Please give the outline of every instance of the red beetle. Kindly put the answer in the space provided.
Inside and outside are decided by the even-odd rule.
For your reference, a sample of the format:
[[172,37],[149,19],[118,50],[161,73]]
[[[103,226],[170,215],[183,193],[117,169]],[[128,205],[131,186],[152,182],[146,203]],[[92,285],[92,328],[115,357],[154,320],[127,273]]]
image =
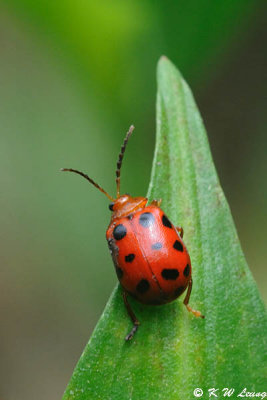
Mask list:
[[118,160],[116,174],[117,195],[115,200],[87,175],[74,169],[65,168],[61,170],[74,172],[84,177],[111,200],[109,208],[112,212],[111,221],[106,232],[106,236],[118,278],[123,289],[123,299],[128,313],[134,325],[132,329],[125,339],[130,341],[140,324],[129,304],[127,297],[128,293],[142,304],[161,305],[172,301],[179,297],[187,287],[187,291],[184,301],[185,307],[197,317],[205,318],[200,312],[192,309],[188,304],[192,288],[191,265],[190,257],[183,241],[183,229],[173,225],[160,207],[161,200],[154,200],[147,206],[148,199],[143,197],[132,197],[128,194],[120,195],[120,171],[126,145],[135,127],[131,126],[124,140]]

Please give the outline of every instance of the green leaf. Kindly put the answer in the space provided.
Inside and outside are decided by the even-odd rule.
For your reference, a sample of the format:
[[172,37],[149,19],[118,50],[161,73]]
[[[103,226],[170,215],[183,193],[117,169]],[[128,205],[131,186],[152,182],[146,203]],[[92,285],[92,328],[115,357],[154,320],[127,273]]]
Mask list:
[[161,57],[158,67],[157,127],[156,147],[148,198],[162,198],[162,207],[175,224],[183,226],[185,233],[184,239],[191,255],[194,282],[190,305],[206,314],[205,320],[199,319],[188,313],[181,299],[164,306],[144,306],[131,299],[131,303],[141,322],[139,330],[131,342],[125,342],[124,338],[132,326],[123,305],[120,287],[116,288],[96,328],[77,365],[63,399],[102,399],[135,399],[192,399],[194,388],[199,387],[206,393],[208,388],[234,388],[237,393],[246,387],[248,391],[263,391],[266,374],[266,318],[265,309],[240,247],[233,221],[213,164],[204,127],[190,90],[178,71],[168,59]]

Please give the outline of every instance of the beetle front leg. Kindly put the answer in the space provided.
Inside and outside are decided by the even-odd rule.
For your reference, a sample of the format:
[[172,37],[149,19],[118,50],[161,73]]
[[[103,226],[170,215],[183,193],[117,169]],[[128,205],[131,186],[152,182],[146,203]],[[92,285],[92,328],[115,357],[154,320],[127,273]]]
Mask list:
[[155,207],[160,207],[161,201],[162,203],[162,199],[157,200],[156,199],[152,200],[152,201],[150,205],[157,206]]
[[184,232],[183,228],[178,226],[179,227],[176,227],[177,230],[181,238],[183,238]]
[[205,316],[200,313],[202,312],[193,309],[188,305],[192,289],[192,286],[193,282],[191,277],[190,279],[187,291],[186,296],[183,302],[186,307],[188,311],[192,313],[197,317],[205,318]]
[[123,290],[123,293],[122,293],[125,306],[127,310],[128,314],[132,321],[134,325],[132,329],[129,333],[125,338],[126,342],[127,341],[131,340],[138,329],[138,327],[140,324],[140,323],[134,313],[128,301],[127,297],[127,293]]

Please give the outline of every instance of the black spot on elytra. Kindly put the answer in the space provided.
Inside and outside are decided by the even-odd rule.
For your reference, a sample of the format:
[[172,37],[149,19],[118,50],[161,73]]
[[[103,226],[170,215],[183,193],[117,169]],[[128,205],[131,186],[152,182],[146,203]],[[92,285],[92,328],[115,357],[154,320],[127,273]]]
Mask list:
[[181,242],[177,240],[176,240],[173,245],[173,248],[177,250],[178,251],[183,252],[183,246]]
[[187,264],[183,272],[184,276],[187,277],[188,277],[190,272],[190,268],[189,264]]
[[122,224],[120,224],[116,226],[113,231],[113,235],[116,240],[120,240],[126,236],[127,232],[127,231],[124,225]]
[[127,219],[132,220],[133,216],[133,214],[129,214],[127,217]]
[[166,215],[163,215],[162,217],[162,221],[163,225],[169,228],[172,228],[172,225],[168,218],[167,219]]
[[142,226],[146,228],[151,226],[152,225],[153,225],[155,219],[152,213],[148,212],[144,212],[146,213],[141,214],[139,218],[139,222]]
[[158,250],[162,248],[162,244],[159,242],[157,242],[155,243],[150,247],[154,250]]
[[163,269],[161,273],[162,277],[166,280],[175,280],[177,279],[179,275],[179,271],[176,269]]
[[132,262],[134,260],[135,256],[135,255],[131,253],[131,254],[126,255],[125,257],[125,261],[128,262]]
[[185,288],[184,286],[181,286],[177,288],[174,293],[176,297],[178,297],[184,292]]
[[121,280],[123,276],[123,271],[120,267],[116,267],[116,273],[119,280]]
[[141,294],[142,294],[146,293],[149,289],[150,285],[148,281],[145,279],[141,279],[143,280],[140,280],[136,287],[137,292]]

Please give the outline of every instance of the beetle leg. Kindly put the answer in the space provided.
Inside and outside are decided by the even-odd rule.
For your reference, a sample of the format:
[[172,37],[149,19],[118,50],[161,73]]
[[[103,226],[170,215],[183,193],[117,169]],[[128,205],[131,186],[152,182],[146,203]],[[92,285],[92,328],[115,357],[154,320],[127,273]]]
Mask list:
[[150,205],[157,206],[155,207],[160,207],[160,205],[162,201],[162,199],[156,200],[155,199],[153,200],[152,201]]
[[181,238],[183,238],[184,232],[183,228],[181,227],[176,227],[177,230]]
[[134,313],[128,301],[127,297],[127,293],[123,290],[122,296],[123,294],[123,300],[129,316],[131,319],[134,325],[132,329],[129,333],[125,338],[126,341],[128,341],[132,339],[137,330],[140,323]]
[[205,318],[205,316],[200,313],[202,312],[193,309],[188,305],[192,289],[192,284],[193,282],[191,277],[190,279],[187,291],[186,296],[183,302],[189,312],[191,312],[197,317]]

